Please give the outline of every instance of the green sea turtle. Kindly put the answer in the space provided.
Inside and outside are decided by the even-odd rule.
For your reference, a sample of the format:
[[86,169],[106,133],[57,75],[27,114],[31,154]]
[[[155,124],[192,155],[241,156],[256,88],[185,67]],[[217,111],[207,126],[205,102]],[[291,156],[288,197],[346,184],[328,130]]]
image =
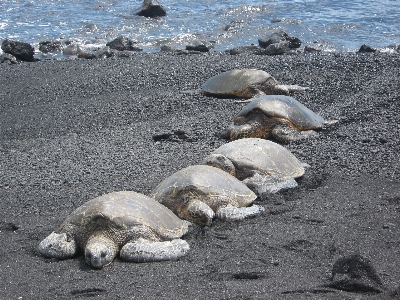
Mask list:
[[147,262],[177,259],[185,254],[190,249],[186,241],[180,239],[188,230],[187,222],[181,220],[168,209],[153,199],[141,194],[130,191],[122,191],[107,194],[90,200],[71,213],[60,227],[41,242],[38,247],[39,253],[46,257],[64,259],[74,256],[79,249],[84,251],[86,262],[93,267],[100,268],[112,262],[118,253],[123,260],[138,262]]
[[305,171],[304,167],[307,164],[302,164],[289,150],[278,144],[268,140],[253,138],[244,138],[223,145],[214,151],[204,159],[203,163],[219,168],[229,173],[239,179],[258,195],[260,195],[266,192],[270,193],[274,193],[282,189],[296,187],[298,183],[293,179],[303,176]]
[[195,165],[183,169],[173,174],[158,185],[153,191],[151,196],[170,209],[181,218],[198,224],[210,226],[214,217],[225,220],[239,220],[249,216],[255,215],[262,211],[262,207],[255,205],[249,206],[256,199],[256,195],[243,183],[233,176],[217,168],[205,165]]
[[265,71],[254,69],[234,69],[209,78],[202,86],[202,91],[204,95],[219,97],[235,97],[248,99],[253,97],[257,94],[262,94],[287,95],[292,92],[303,91],[307,88],[296,85],[283,85],[278,83],[278,81]]
[[280,141],[286,142],[305,138],[319,136],[313,129],[320,129],[324,125],[335,124],[337,120],[327,121],[292,97],[281,95],[266,95],[254,99],[249,103],[238,113],[234,119],[234,124],[223,133],[223,137],[232,140],[249,137],[262,138],[268,138],[272,137]]

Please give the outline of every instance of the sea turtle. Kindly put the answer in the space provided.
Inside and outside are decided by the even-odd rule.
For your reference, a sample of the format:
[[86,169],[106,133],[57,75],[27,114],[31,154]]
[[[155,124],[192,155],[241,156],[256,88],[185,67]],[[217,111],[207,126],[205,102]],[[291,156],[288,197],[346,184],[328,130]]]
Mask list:
[[229,173],[239,179],[258,195],[260,195],[266,192],[274,193],[284,188],[288,188],[297,187],[297,182],[293,179],[303,176],[305,171],[304,167],[307,164],[302,164],[291,152],[282,146],[272,141],[256,138],[244,138],[223,145],[214,151],[204,159],[203,163],[219,168]]
[[38,247],[39,253],[46,257],[62,259],[74,256],[79,249],[84,250],[86,262],[93,267],[100,268],[111,263],[118,253],[123,260],[138,262],[147,262],[177,259],[185,254],[190,249],[186,241],[180,239],[188,230],[187,222],[181,220],[168,209],[153,199],[141,194],[131,191],[121,191],[107,194],[90,200],[71,213],[60,227],[41,242]]
[[254,69],[234,69],[209,78],[202,86],[202,91],[204,95],[219,97],[235,97],[248,99],[253,97],[257,94],[274,94],[287,95],[290,93],[298,91],[303,91],[307,88],[296,85],[283,85],[278,83],[278,81],[265,71]]
[[239,220],[249,216],[255,215],[262,211],[262,207],[255,205],[248,207],[256,199],[256,195],[244,184],[233,176],[215,167],[204,165],[193,165],[178,171],[159,184],[152,192],[151,196],[170,209],[181,218],[198,224],[210,226],[214,216],[220,219],[227,220]]
[[337,120],[327,121],[325,120],[295,99],[291,97],[282,95],[266,95],[254,99],[249,103],[238,113],[234,119],[234,125],[227,129],[222,136],[231,140],[249,137],[267,138],[272,137],[283,142],[288,142],[293,140],[297,140],[318,135],[313,129],[320,129],[324,125],[335,124]]

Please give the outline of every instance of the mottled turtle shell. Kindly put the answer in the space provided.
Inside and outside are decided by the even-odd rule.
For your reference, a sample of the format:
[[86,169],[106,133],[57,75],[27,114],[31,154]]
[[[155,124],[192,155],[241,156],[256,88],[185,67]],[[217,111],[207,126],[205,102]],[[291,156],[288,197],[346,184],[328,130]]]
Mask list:
[[[203,94],[218,97],[226,97],[231,96],[236,97],[251,98],[256,92],[250,88],[263,85],[267,82],[272,86],[279,84],[271,75],[264,71],[255,69],[234,69],[209,78],[202,86]],[[269,92],[264,90],[265,94]]]
[[186,223],[180,219],[170,210],[153,199],[142,194],[131,191],[121,191],[107,194],[93,199],[85,203],[69,215],[57,232],[61,232],[64,227],[70,225],[75,225],[83,231],[97,230],[103,226],[106,228],[111,226],[120,231],[129,231],[139,226],[145,226],[149,227],[161,237],[167,240],[172,239],[179,238],[187,232],[188,228]]
[[251,113],[261,113],[270,118],[279,118],[288,120],[293,126],[299,130],[308,130],[321,128],[324,125],[325,121],[322,117],[318,115],[298,101],[292,97],[281,95],[265,95],[255,99],[245,106],[237,115],[234,119],[234,124],[238,124]]
[[216,154],[222,155],[229,159],[234,165],[237,178],[241,180],[253,175],[254,171],[264,175],[275,176],[282,178],[297,178],[303,176],[305,171],[301,162],[288,150],[282,146],[274,142],[268,140],[256,138],[244,138],[223,145],[211,153],[211,155]]
[[204,165],[193,165],[178,171],[167,178],[156,187],[152,193],[152,197],[168,207],[175,207],[176,204],[185,202],[189,198],[196,198],[211,207],[214,212],[220,207],[228,203],[236,207],[245,207],[249,205],[256,199],[256,195],[243,183],[233,176],[215,167]]

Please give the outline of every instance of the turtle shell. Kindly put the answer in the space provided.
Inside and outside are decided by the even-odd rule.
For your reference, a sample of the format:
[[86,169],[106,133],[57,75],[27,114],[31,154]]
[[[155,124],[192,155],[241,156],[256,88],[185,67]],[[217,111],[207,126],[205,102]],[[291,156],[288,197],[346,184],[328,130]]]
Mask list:
[[131,191],[121,191],[107,194],[93,199],[85,203],[70,214],[61,226],[59,232],[64,227],[71,224],[81,227],[83,231],[110,225],[118,230],[124,231],[125,230],[129,231],[139,226],[145,226],[149,227],[160,236],[166,239],[173,239],[178,238],[185,234],[188,228],[186,223],[180,219],[170,210],[153,199],[142,194]]
[[253,96],[254,92],[247,90],[252,86],[256,86],[261,85],[270,80],[274,83],[277,84],[275,80],[271,75],[264,71],[255,69],[234,69],[209,78],[202,86],[203,94],[208,95],[220,97],[225,97],[229,96],[238,97],[250,98]]
[[274,142],[268,140],[256,138],[244,138],[223,145],[210,154],[221,154],[228,158],[233,164],[236,170],[236,177],[241,180],[242,180],[253,175],[254,171],[271,176],[276,176],[282,178],[297,178],[303,176],[305,171],[303,166],[299,160],[288,150],[282,146]]
[[152,193],[152,197],[168,207],[174,207],[179,203],[183,204],[189,198],[194,198],[203,202],[209,206],[215,212],[219,207],[230,204],[236,207],[244,207],[249,205],[256,199],[256,195],[243,183],[233,176],[215,167],[204,165],[194,165],[183,169],[170,176],[158,185]]
[[285,119],[292,123],[294,127],[300,130],[308,130],[320,128],[322,127],[325,121],[322,117],[317,114],[292,97],[280,95],[265,95],[255,99],[245,106],[237,115],[234,120],[234,124],[239,123],[251,113],[260,112],[269,118],[278,118]]

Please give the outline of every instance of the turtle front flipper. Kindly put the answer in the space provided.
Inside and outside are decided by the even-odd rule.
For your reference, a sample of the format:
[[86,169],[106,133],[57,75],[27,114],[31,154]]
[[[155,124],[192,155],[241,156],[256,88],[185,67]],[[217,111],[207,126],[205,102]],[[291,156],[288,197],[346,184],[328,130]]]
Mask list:
[[229,203],[226,207],[222,207],[218,209],[216,213],[216,217],[219,219],[231,221],[237,220],[241,220],[248,217],[255,216],[265,210],[262,206],[254,205],[253,205],[249,207],[235,207],[230,204]]
[[171,241],[157,242],[151,241],[141,238],[137,240],[126,244],[121,248],[120,255],[121,259],[128,261],[135,262],[151,262],[171,260],[176,260],[183,256],[188,252],[190,248],[187,242],[181,239],[176,239]]
[[249,177],[242,181],[249,187],[247,188],[251,189],[258,197],[266,193],[275,193],[282,189],[285,189],[297,187],[298,185],[294,178],[284,178],[277,176],[272,176],[268,175],[260,174],[256,172],[252,177]]
[[59,233],[53,232],[47,237],[39,244],[38,249],[39,253],[44,256],[49,258],[66,259],[72,257],[76,254],[77,248],[76,242],[73,238],[69,238],[66,233]]

